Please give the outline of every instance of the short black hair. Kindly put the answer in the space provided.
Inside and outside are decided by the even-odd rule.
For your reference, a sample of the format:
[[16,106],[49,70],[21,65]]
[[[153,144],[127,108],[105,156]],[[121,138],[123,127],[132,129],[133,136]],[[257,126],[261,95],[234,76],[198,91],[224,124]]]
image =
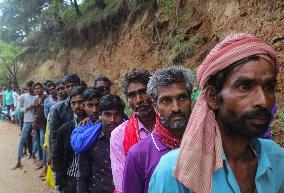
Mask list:
[[62,81],[63,81],[65,85],[68,83],[72,83],[78,85],[80,85],[80,80],[79,76],[78,76],[75,74],[71,74],[69,75],[65,75]]
[[54,81],[49,80],[45,80],[43,83],[44,86],[48,87],[48,84]]
[[58,81],[57,83],[56,81],[56,86],[61,85],[59,84],[65,85],[63,81]]
[[99,99],[103,96],[102,91],[101,93],[98,89],[94,88],[87,88],[85,89],[83,94],[84,94],[85,101],[89,101],[93,99],[94,98],[99,98]]
[[42,86],[40,87],[44,88],[43,84],[39,82],[37,82],[33,84],[33,88],[36,86]]
[[51,81],[47,83],[46,86],[47,88],[51,86],[57,87],[56,86],[56,84],[52,81]]
[[134,82],[135,83],[141,83],[145,84],[146,87],[148,83],[151,76],[150,72],[148,70],[142,69],[133,69],[125,74],[122,78],[121,84],[124,94],[127,95],[128,91],[128,87],[130,83]]
[[86,82],[82,80],[80,82],[80,86],[82,86],[86,88],[88,87]]
[[33,87],[34,81],[32,80],[28,80],[30,81],[27,81],[25,85],[27,86],[25,87]]
[[110,79],[104,76],[100,76],[96,78],[94,82],[95,87],[98,81],[105,81],[106,82],[111,86],[112,83],[110,82],[112,81],[108,80]]
[[207,82],[207,85],[213,86],[215,88],[216,92],[215,94],[219,94],[221,91],[223,87],[225,81],[228,76],[236,69],[242,66],[251,61],[256,61],[260,60],[261,57],[257,55],[253,55],[242,59],[236,62],[235,62],[224,69],[211,77],[209,79]]
[[70,99],[75,96],[79,95],[83,95],[84,97],[84,92],[86,88],[81,86],[76,86],[72,88],[70,96]]
[[101,112],[104,111],[112,109],[118,109],[122,111],[123,114],[125,106],[125,105],[123,101],[119,96],[115,95],[113,95],[109,94],[104,96],[100,99],[99,108]]

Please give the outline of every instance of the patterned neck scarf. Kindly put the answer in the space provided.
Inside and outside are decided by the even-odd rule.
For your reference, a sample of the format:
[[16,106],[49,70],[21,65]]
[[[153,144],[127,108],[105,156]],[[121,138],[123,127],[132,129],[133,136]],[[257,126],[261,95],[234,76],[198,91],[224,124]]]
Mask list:
[[181,140],[176,137],[166,128],[161,124],[160,119],[158,115],[156,115],[156,118],[155,131],[159,140],[160,140],[162,144],[171,149],[175,149],[180,147],[181,141]]

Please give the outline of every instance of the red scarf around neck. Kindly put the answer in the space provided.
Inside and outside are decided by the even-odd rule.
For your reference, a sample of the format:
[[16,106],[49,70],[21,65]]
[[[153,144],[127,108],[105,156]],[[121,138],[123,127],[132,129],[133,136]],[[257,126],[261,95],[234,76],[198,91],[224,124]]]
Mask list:
[[182,141],[175,136],[166,128],[161,124],[160,120],[159,115],[156,115],[156,119],[155,130],[156,133],[158,138],[161,142],[163,144],[167,147],[173,149],[179,148]]
[[138,133],[139,129],[138,124],[138,118],[137,118],[134,113],[130,118],[126,126],[124,136],[123,144],[125,156],[127,155],[129,150],[134,144],[138,143],[139,139],[139,135]]

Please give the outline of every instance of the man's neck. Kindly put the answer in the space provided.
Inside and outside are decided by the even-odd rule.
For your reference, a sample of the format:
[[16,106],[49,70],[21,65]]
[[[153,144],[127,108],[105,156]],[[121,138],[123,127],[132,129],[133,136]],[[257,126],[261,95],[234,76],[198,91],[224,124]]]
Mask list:
[[55,95],[50,95],[54,101],[57,101],[58,97]]
[[225,133],[223,128],[221,127],[220,126],[220,131],[222,140],[222,144],[224,152],[226,156],[226,159],[230,161],[246,161],[253,158],[253,153],[249,145],[250,141],[250,139],[248,138],[236,135],[229,135]]
[[144,125],[149,132],[152,132],[153,128],[154,130],[156,118],[155,112],[154,110],[152,111],[147,115],[138,117],[139,121]]
[[44,94],[42,93],[38,95],[38,98],[43,98]]

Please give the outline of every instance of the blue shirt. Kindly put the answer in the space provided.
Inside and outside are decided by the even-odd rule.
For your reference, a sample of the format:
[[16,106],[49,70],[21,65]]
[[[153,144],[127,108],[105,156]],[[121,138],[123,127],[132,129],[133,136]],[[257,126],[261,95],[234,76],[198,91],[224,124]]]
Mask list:
[[86,125],[78,125],[72,132],[70,140],[71,145],[74,151],[78,154],[80,154],[84,152],[90,148],[95,143],[99,136],[102,130],[102,125],[101,121],[95,123],[95,124],[89,119]]
[[[261,139],[253,139],[251,142],[251,146],[255,151],[257,155],[258,163],[255,181],[256,189],[256,193],[284,193],[284,152],[282,148],[277,144],[271,140]],[[170,152],[162,157],[156,169],[153,174],[151,179],[148,193],[193,193],[180,183],[173,175],[176,163],[179,153],[179,149]],[[223,156],[224,167],[216,171],[213,175],[212,193],[241,193],[237,182],[232,171],[229,166],[226,160],[225,156]]]

